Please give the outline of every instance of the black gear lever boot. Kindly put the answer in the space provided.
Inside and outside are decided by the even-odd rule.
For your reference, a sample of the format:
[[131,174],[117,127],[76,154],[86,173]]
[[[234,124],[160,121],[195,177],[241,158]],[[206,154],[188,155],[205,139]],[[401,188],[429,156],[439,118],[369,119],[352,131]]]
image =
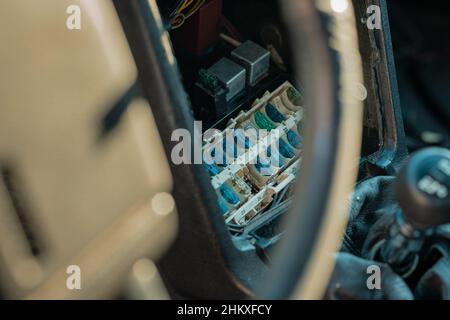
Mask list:
[[[439,226],[450,223],[450,151],[442,148],[427,148],[413,154],[400,173],[396,183],[396,199],[400,207],[394,215],[384,217],[377,222],[378,225],[384,225],[385,235],[376,237],[368,235],[370,249],[364,250],[369,253],[367,258],[387,263],[397,273],[406,279],[416,268],[419,260],[418,254],[422,248],[424,241],[435,233]],[[373,230],[380,230],[380,226],[374,226]],[[377,237],[378,241],[372,242]]]
[[[355,187],[348,224],[341,251],[336,257],[336,265],[324,298],[336,299],[450,299],[450,235],[448,186],[450,150],[432,148],[424,150],[413,155],[403,169],[398,178],[384,176],[374,177],[361,182]],[[381,269],[381,289],[370,290],[366,285],[368,275],[367,268],[375,265]]]

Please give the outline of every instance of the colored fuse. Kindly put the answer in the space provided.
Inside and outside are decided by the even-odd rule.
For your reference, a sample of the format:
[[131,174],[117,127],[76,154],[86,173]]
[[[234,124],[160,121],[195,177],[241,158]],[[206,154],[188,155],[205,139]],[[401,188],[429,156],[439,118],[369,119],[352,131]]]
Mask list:
[[223,215],[227,214],[229,212],[229,208],[228,207],[222,198],[219,198],[218,200],[218,204],[221,211]]
[[294,131],[290,130],[289,130],[287,134],[287,139],[290,145],[291,145],[297,149],[299,149],[303,148],[302,138],[295,133]]
[[236,145],[233,143],[227,143],[227,140],[225,139],[223,139],[223,149],[226,153],[231,154],[235,157],[233,158],[237,158],[238,154],[238,150]]
[[[222,151],[221,155],[222,153],[222,158],[221,160],[223,161],[215,162],[215,164],[221,167],[226,167],[227,165],[227,161],[226,156]],[[216,156],[216,148],[214,148],[211,153],[211,156],[214,160]]]
[[302,98],[300,93],[294,88],[293,87],[289,87],[287,90],[287,96],[290,101],[295,105],[299,106],[301,103]]
[[220,192],[224,199],[229,203],[233,205],[236,205],[240,203],[240,199],[239,198],[233,190],[228,186],[224,184],[220,187]]
[[265,106],[265,110],[268,117],[273,121],[277,123],[280,123],[286,119],[284,115],[275,107],[271,104],[269,103]]
[[[266,158],[264,162],[260,161],[260,156],[258,156],[258,159],[256,164],[255,165],[255,169],[263,175],[268,176],[273,175],[275,172],[275,168],[277,167],[279,168],[284,166],[284,161],[280,154],[278,153],[272,155],[272,152],[270,146],[267,150]],[[271,157],[276,156],[278,156],[276,160]],[[265,168],[264,172],[261,171]]]
[[211,164],[207,164],[207,168],[211,176],[214,176],[218,174],[219,173],[219,169],[213,165]]
[[264,114],[259,111],[256,111],[254,115],[254,118],[256,123],[261,129],[265,129],[269,131],[276,128],[272,123]]
[[294,151],[292,150],[286,142],[283,141],[285,140],[280,139],[279,142],[279,151],[282,156],[286,158],[293,158],[295,155]]
[[266,164],[263,163],[259,161],[259,158],[257,162],[255,165],[255,167],[259,173],[260,173],[264,176],[270,176],[274,174],[275,172],[274,168],[272,167],[270,163]]
[[237,144],[238,142],[240,146],[245,147],[245,149],[249,149],[251,146],[251,142],[249,137],[245,135],[243,130],[241,129],[237,129],[235,132],[235,134],[234,139]]

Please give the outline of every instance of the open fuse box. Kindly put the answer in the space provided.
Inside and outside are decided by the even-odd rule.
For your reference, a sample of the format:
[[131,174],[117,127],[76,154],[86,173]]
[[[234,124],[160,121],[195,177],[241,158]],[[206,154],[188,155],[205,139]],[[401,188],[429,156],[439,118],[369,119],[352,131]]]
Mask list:
[[255,100],[250,110],[241,112],[237,117],[230,120],[227,127],[205,141],[203,154],[211,155],[207,164],[211,177],[211,183],[218,196],[218,202],[225,220],[232,232],[237,235],[244,233],[246,227],[256,221],[263,225],[267,223],[279,213],[285,212],[283,205],[289,198],[301,159],[302,146],[302,139],[299,131],[303,117],[303,109],[299,92],[291,83],[285,82],[272,92],[267,92],[260,98]]
[[213,134],[203,136],[203,161],[210,174],[210,183],[217,196],[217,205],[237,247],[250,249],[256,240],[260,246],[265,247],[276,241],[282,232],[277,227],[277,221],[288,210],[295,180],[301,160],[302,140],[303,103],[299,85],[293,75],[288,38],[281,21],[277,21],[279,15],[272,13],[279,9],[275,2],[268,1],[258,5],[250,25],[240,18],[245,11],[254,6],[254,1],[229,2],[220,0],[194,1],[160,1],[160,8],[171,39],[184,87],[190,99],[195,120],[202,121],[202,128],[212,130]]

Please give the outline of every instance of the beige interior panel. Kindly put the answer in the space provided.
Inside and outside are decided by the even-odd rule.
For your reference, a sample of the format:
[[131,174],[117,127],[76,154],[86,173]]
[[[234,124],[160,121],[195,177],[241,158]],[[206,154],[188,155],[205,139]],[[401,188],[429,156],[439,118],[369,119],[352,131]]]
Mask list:
[[[39,293],[47,292],[45,297],[72,296],[74,292],[64,292],[66,274],[61,273],[68,264],[81,264],[82,274],[90,275],[91,282],[76,294],[77,298],[103,296],[97,282],[96,273],[103,273],[101,283],[115,282],[116,276],[141,255],[158,255],[174,235],[176,220],[173,214],[157,218],[149,204],[154,194],[171,191],[172,178],[151,111],[146,101],[138,100],[132,102],[116,128],[105,137],[101,138],[101,119],[136,80],[136,69],[111,0],[68,0],[1,0],[0,5],[0,38],[2,42],[0,53],[0,164],[3,178],[0,182],[0,284],[8,297],[23,297],[33,292],[32,297],[40,298]],[[68,5],[78,5],[81,9],[81,30],[69,30],[66,26]],[[142,225],[134,231],[127,222]],[[39,254],[32,254],[32,246],[37,246]],[[60,286],[58,290],[52,290],[52,285]],[[96,263],[88,263],[94,256]],[[17,209],[17,202],[23,207]]]

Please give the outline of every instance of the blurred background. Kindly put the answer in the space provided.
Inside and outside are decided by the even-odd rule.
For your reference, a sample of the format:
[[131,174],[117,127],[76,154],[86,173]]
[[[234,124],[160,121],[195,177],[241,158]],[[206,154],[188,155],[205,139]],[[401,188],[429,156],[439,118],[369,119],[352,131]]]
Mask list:
[[398,81],[408,147],[410,151],[432,145],[450,148],[450,20],[449,16],[450,6],[449,1],[434,1],[426,2],[420,1],[392,0],[387,1]]

